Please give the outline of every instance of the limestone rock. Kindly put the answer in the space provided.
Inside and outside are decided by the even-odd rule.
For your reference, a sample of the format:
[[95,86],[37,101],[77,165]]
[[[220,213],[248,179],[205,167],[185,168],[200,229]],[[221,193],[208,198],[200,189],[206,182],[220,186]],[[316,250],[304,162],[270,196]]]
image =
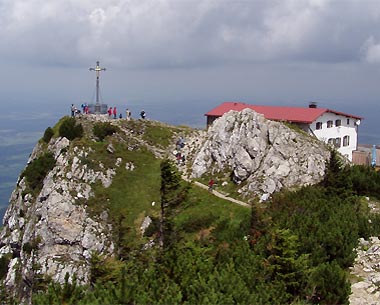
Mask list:
[[356,281],[352,283],[351,288],[352,292],[349,299],[350,305],[355,305],[380,304],[380,292],[378,288],[380,283],[380,271],[379,267],[380,263],[380,241],[378,237],[371,237],[369,240],[359,239],[358,248],[356,249],[357,255],[354,265],[351,269],[351,273]]
[[246,109],[240,112],[231,111],[214,122],[207,132],[206,139],[200,149],[196,154],[192,166],[192,177],[199,177],[207,172],[215,175],[232,174],[233,181],[237,183],[245,182],[241,188],[241,193],[245,195],[254,194],[266,198],[284,187],[288,188],[316,183],[320,181],[324,174],[326,161],[330,155],[326,146],[321,142],[305,133],[296,131],[279,122],[266,120],[263,115],[257,113],[250,109]]
[[[70,142],[65,138],[53,138],[48,145],[48,150],[54,155],[56,162],[54,167],[45,177],[41,191],[37,195],[29,193],[25,179],[19,179],[18,184],[11,196],[10,203],[3,220],[4,226],[0,236],[0,255],[11,255],[12,259],[8,265],[8,271],[4,283],[8,288],[17,291],[23,290],[27,296],[27,287],[23,284],[32,278],[35,271],[33,269],[36,264],[41,267],[39,271],[42,275],[48,275],[57,282],[63,283],[67,271],[71,278],[75,272],[79,283],[88,283],[90,269],[89,262],[92,251],[105,255],[113,255],[114,247],[110,233],[110,226],[107,222],[108,216],[106,210],[98,217],[94,218],[89,215],[83,202],[87,201],[93,194],[91,185],[99,180],[106,188],[110,185],[116,169],[98,165],[99,170],[89,169],[85,161],[91,149],[75,147],[70,149]],[[29,163],[43,154],[41,145],[37,144],[29,159]],[[122,159],[116,161],[115,166],[120,166]]]

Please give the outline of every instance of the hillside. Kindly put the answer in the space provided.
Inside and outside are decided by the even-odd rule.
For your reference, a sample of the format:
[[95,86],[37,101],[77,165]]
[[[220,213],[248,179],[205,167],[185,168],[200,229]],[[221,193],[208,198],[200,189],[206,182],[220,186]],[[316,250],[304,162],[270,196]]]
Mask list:
[[[42,304],[74,303],[79,304],[128,303],[141,304],[203,304],[230,303],[253,304],[307,304],[321,298],[326,302],[348,300],[347,276],[343,271],[353,263],[353,250],[359,237],[367,237],[376,232],[377,218],[373,217],[372,226],[365,221],[369,216],[360,199],[352,197],[353,185],[343,184],[341,176],[355,175],[341,165],[333,168],[327,147],[292,127],[269,121],[251,110],[238,113],[229,113],[217,121],[208,132],[146,120],[111,120],[104,116],[84,116],[73,119],[64,117],[53,128],[49,128],[35,147],[11,197],[0,238],[0,297],[8,301]],[[329,269],[332,275],[325,280],[341,287],[337,291],[319,288],[318,275]],[[225,195],[220,198],[198,186],[199,182],[205,185],[211,177],[217,182],[215,191]],[[252,208],[234,203],[232,197],[249,204]],[[185,147],[177,147],[179,138],[184,138]],[[365,192],[369,195],[378,191],[375,186]],[[185,156],[184,160],[175,158],[178,152]],[[329,245],[318,249],[311,245]],[[50,293],[40,294],[48,288]],[[355,195],[361,195],[355,188]]]

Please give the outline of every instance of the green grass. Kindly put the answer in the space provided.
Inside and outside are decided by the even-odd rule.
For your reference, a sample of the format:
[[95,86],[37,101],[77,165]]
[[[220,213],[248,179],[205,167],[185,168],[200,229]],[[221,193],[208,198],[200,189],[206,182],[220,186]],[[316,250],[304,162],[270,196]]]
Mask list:
[[[137,232],[142,222],[143,218],[147,215],[157,214],[159,210],[160,188],[160,160],[156,159],[150,152],[142,148],[135,151],[129,151],[122,145],[115,144],[116,151],[115,154],[104,154],[105,144],[96,143],[96,150],[94,154],[98,160],[106,164],[115,162],[117,157],[121,157],[123,161],[121,167],[117,169],[117,172],[110,187],[104,188],[99,182],[95,187],[95,196],[89,199],[89,206],[93,213],[101,212],[102,209],[109,208],[110,213],[112,218],[116,219],[121,213],[125,218],[125,225],[132,228]],[[132,162],[136,168],[133,171],[125,170],[125,162]],[[157,202],[156,206],[152,206],[153,201]]]
[[146,120],[134,120],[130,121],[121,121],[120,124],[123,128],[130,130],[135,136],[139,136],[150,145],[155,146],[161,148],[167,148],[170,144],[174,144],[177,136],[182,135],[188,135],[192,130],[188,127],[177,127],[171,126],[158,122]]
[[150,145],[155,145],[159,147],[165,148],[170,145],[173,141],[173,130],[170,129],[166,127],[148,125],[143,136],[143,139],[147,141]]
[[[189,192],[188,199],[182,211],[176,216],[175,221],[176,226],[181,230],[190,233],[198,234],[202,229],[206,230],[209,229],[213,230],[215,228],[221,223],[227,221],[231,229],[237,229],[243,221],[250,217],[251,211],[250,209],[220,198],[213,195],[208,191],[193,185]],[[187,237],[191,238],[194,237],[194,234],[191,234]]]
[[[124,166],[118,170],[113,182],[109,188],[105,188],[99,184],[95,188],[95,196],[89,200],[89,206],[93,209],[93,213],[101,213],[105,208],[109,208],[111,217],[114,221],[122,214],[125,227],[132,228],[128,233],[130,241],[133,237],[139,236],[139,229],[145,216],[149,216],[158,218],[160,214],[160,166],[161,160],[157,159],[148,151],[142,149],[138,151],[124,151],[123,161],[129,162],[133,162],[136,168],[132,171],[125,170]],[[207,191],[193,185],[190,189],[187,200],[183,203],[179,209],[179,213],[175,218],[175,224],[178,229],[184,232],[190,239],[195,238],[200,231],[217,227],[220,222],[227,221],[230,227],[238,228],[243,219],[246,219],[250,214],[250,209],[246,208],[217,197],[211,194]],[[139,243],[135,239],[134,244]],[[156,203],[152,207],[152,202]],[[140,239],[140,243],[145,241]]]

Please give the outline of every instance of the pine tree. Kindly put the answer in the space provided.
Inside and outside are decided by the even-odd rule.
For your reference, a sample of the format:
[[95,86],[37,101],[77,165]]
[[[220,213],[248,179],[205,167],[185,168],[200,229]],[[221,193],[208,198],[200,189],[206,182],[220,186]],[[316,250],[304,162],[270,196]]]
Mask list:
[[159,229],[160,237],[159,243],[161,248],[167,248],[171,243],[174,236],[172,220],[172,217],[180,203],[184,201],[187,195],[188,187],[181,185],[181,179],[179,174],[169,160],[165,160],[160,164],[161,172],[161,186],[160,190],[161,198],[161,206],[160,225]]

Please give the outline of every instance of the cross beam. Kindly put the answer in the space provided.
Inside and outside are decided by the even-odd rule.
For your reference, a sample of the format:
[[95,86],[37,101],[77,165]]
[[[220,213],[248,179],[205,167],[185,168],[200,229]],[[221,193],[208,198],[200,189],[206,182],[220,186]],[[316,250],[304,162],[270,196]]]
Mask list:
[[94,68],[89,68],[90,71],[95,71],[96,73],[96,106],[98,106],[100,105],[99,100],[99,83],[100,71],[106,71],[106,68],[101,68],[99,65],[99,61],[96,62],[96,67]]

